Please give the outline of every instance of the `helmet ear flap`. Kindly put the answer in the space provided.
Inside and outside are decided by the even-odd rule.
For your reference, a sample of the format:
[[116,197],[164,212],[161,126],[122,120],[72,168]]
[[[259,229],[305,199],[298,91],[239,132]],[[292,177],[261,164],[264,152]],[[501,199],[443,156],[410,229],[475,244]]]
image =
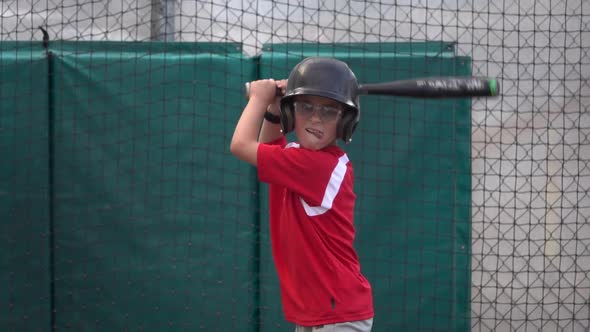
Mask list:
[[280,113],[281,123],[281,129],[283,134],[286,134],[294,130],[294,112],[292,98],[288,98],[281,101]]
[[358,109],[352,108],[346,108],[344,111],[339,123],[337,133],[338,137],[342,139],[346,143],[350,142],[355,129],[359,121],[359,117],[360,113]]

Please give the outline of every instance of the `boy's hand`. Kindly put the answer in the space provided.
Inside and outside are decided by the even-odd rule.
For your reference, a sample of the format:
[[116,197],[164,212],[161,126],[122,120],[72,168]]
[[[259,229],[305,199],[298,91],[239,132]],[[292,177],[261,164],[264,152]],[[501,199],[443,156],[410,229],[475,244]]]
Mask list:
[[287,80],[264,79],[251,82],[250,84],[248,97],[251,99],[257,99],[264,102],[268,105],[273,104],[278,104],[280,100],[281,96],[277,95],[277,88],[281,90],[283,95],[285,93],[287,84]]
[[265,104],[271,104],[276,97],[276,92],[277,82],[273,79],[262,79],[264,80],[259,80],[251,82],[250,84],[249,99],[251,100],[256,99],[265,102]]

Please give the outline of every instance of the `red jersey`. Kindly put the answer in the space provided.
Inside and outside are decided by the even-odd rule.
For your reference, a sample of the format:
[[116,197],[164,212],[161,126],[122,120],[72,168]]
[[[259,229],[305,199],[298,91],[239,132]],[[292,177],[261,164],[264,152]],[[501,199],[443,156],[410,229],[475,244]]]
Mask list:
[[353,190],[353,168],[346,155],[338,146],[330,146],[318,151],[303,148],[295,143],[286,144],[284,137],[269,144],[260,144],[257,153],[258,174],[260,181],[269,183],[270,232],[273,256],[279,278],[284,315],[286,320],[302,326],[312,326],[369,319],[374,316],[371,286],[361,273],[358,257],[353,247],[355,232],[353,219],[356,196]]

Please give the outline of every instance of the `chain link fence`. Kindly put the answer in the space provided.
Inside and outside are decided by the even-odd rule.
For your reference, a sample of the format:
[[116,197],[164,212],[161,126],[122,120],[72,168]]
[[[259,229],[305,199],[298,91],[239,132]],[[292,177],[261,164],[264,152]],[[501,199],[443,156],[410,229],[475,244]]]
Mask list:
[[589,331],[590,325],[590,4],[585,1],[530,0],[501,2],[420,0],[382,1],[290,1],[234,0],[223,2],[208,1],[86,0],[5,0],[0,3],[0,41],[39,41],[43,37],[39,27],[46,28],[51,40],[86,41],[129,41],[148,42],[155,39],[186,42],[229,41],[241,43],[247,55],[259,55],[267,43],[355,43],[359,44],[380,42],[449,41],[456,43],[457,53],[471,57],[473,76],[500,77],[502,98],[472,101],[472,253],[471,326],[474,331]]

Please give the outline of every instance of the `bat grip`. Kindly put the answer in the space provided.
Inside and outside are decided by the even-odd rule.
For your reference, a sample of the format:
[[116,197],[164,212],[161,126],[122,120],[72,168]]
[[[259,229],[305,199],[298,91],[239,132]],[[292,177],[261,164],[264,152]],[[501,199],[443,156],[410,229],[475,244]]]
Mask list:
[[[246,100],[247,99],[249,99],[250,95],[250,83],[248,82],[246,83],[245,84],[245,89],[244,87],[245,93]],[[276,90],[275,95],[278,96],[283,96],[283,93],[281,88],[277,87],[276,86]]]

